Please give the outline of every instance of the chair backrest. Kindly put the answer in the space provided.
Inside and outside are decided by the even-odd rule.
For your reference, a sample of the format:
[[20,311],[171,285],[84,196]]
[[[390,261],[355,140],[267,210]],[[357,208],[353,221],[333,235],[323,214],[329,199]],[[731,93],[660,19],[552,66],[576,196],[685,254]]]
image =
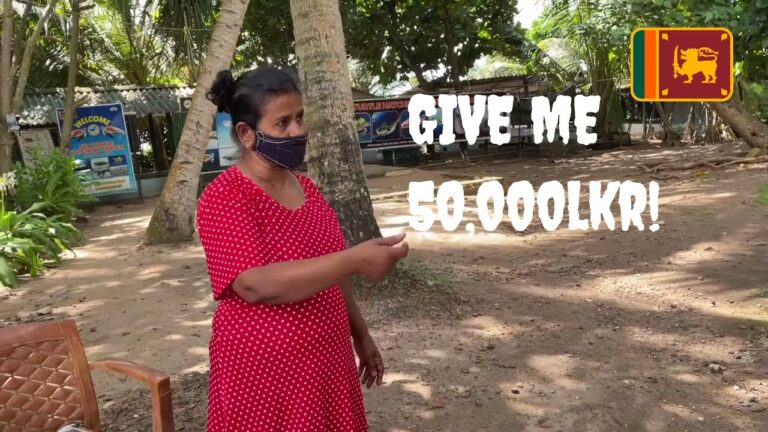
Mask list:
[[100,430],[98,407],[89,367],[75,321],[70,320],[19,325],[0,329],[0,430],[8,432],[54,431],[65,424],[78,422],[89,429]]

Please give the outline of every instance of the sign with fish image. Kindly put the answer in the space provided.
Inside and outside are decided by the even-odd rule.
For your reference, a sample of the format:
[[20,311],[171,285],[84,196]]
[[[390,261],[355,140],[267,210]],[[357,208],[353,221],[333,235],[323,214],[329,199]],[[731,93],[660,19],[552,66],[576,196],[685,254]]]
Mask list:
[[[389,149],[419,146],[413,140],[409,131],[409,117],[408,106],[411,98],[398,98],[394,99],[362,100],[354,102],[354,120],[357,127],[358,140],[362,149]],[[464,137],[459,110],[457,108],[454,112],[454,126],[456,134],[456,142],[467,141]],[[442,133],[443,125],[443,114],[438,107],[436,114],[432,116],[423,116],[421,120],[434,120],[438,123],[433,133],[437,136]],[[490,130],[487,123],[487,112],[480,127],[480,134],[479,139],[488,139],[490,135]]]
[[[100,105],[77,107],[72,128],[69,154],[75,157],[77,165],[76,171],[88,194],[98,196],[137,192],[137,188],[125,118],[122,103]],[[62,132],[64,111],[61,109],[57,110],[60,134]]]

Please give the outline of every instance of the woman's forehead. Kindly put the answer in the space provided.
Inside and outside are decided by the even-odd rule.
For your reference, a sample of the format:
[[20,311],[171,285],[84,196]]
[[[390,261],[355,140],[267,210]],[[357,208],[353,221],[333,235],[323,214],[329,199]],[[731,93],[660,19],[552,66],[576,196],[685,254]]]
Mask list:
[[263,108],[263,115],[268,116],[280,116],[294,114],[300,112],[303,108],[301,94],[294,92],[280,94],[270,99]]

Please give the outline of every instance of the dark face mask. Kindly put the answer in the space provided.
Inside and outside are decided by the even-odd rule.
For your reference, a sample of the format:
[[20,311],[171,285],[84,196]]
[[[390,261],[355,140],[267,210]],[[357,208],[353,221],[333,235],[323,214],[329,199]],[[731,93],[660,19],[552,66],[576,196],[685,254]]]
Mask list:
[[256,131],[256,135],[257,139],[252,149],[257,153],[273,163],[284,168],[291,170],[296,170],[302,163],[305,157],[308,135],[297,136],[293,137],[275,137],[265,134],[261,131]]

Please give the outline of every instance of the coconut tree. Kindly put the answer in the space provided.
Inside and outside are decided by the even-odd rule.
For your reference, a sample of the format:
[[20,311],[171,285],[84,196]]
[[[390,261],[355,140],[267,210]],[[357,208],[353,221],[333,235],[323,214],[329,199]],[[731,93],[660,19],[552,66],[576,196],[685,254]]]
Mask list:
[[146,244],[159,243],[174,243],[192,239],[194,232],[194,214],[201,168],[209,135],[213,124],[215,106],[207,100],[205,94],[212,84],[216,74],[221,70],[229,68],[248,6],[250,0],[223,0],[219,12],[211,37],[206,56],[199,74],[196,87],[192,97],[192,103],[166,183],[146,231],[144,240]]
[[291,0],[291,10],[300,75],[304,88],[305,117],[310,135],[308,154],[308,167],[310,176],[314,179],[337,213],[348,243],[352,245],[380,235],[380,231],[375,219],[368,189],[363,171],[362,157],[353,120],[353,103],[344,36],[338,0]]
[[629,11],[628,3],[617,0],[559,0],[551,3],[529,31],[528,36],[546,56],[533,56],[533,69],[537,71],[547,70],[554,64],[554,73],[547,71],[548,77],[563,81],[561,86],[576,85],[591,94],[601,96],[600,108],[596,116],[596,131],[601,135],[606,136],[619,131],[624,118],[617,88],[628,79],[628,57],[627,42],[631,25],[626,18]]
[[[32,61],[38,42],[42,36],[49,20],[53,16],[58,0],[48,0],[44,8],[33,8],[25,7],[17,18],[13,0],[3,0],[2,7],[2,36],[0,44],[0,76],[4,77],[0,81],[0,174],[8,172],[11,168],[14,139],[8,126],[6,119],[20,110],[24,93],[32,66]],[[30,23],[34,23],[31,27],[31,32],[28,32]]]

